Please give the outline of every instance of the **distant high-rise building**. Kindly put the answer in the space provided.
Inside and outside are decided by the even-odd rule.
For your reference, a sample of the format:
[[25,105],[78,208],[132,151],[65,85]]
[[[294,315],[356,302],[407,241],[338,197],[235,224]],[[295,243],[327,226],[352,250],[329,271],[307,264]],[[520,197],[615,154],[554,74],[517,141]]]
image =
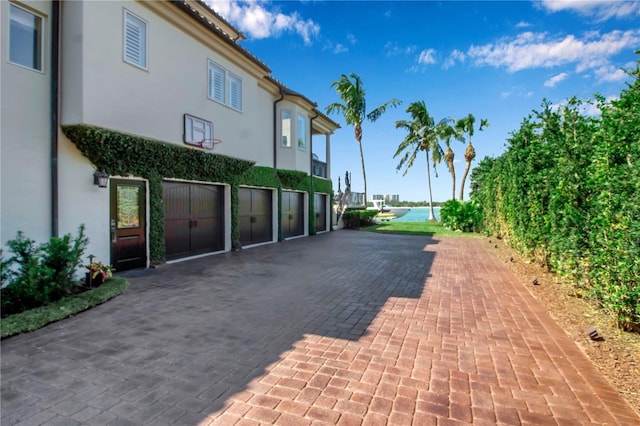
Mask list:
[[397,194],[387,194],[385,195],[384,196],[384,201],[389,202],[399,202],[399,195]]

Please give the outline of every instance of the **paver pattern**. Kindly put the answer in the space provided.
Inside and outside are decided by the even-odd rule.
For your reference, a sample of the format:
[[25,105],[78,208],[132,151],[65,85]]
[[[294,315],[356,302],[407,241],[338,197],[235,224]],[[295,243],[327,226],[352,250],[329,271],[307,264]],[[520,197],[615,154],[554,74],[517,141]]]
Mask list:
[[337,425],[572,424],[640,425],[640,418],[622,399],[509,270],[489,252],[482,240],[470,238],[433,238],[340,231],[178,263],[128,275],[132,286],[127,293],[101,306],[42,329],[2,341],[1,425],[234,425],[278,424],[283,425]]

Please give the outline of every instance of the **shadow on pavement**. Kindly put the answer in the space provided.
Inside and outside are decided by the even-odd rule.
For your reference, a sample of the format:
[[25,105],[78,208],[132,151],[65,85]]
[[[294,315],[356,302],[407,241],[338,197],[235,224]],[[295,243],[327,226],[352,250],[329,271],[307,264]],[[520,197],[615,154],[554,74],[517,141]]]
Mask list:
[[108,303],[35,332],[2,341],[2,379],[3,424],[13,424],[16,418],[49,411],[64,417],[59,407],[65,402],[97,409],[103,414],[127,419],[136,424],[188,415],[195,419],[220,410],[228,397],[241,391],[307,334],[354,341],[362,338],[380,310],[390,298],[420,298],[435,255],[427,246],[438,242],[429,237],[399,236],[350,231],[340,231],[165,266],[142,273],[129,273],[130,291]]

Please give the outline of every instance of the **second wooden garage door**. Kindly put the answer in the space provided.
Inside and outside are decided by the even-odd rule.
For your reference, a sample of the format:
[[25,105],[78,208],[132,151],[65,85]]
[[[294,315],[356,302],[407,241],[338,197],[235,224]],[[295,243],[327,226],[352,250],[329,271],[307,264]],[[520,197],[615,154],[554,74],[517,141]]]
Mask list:
[[245,246],[272,241],[273,237],[272,190],[249,188],[239,188],[239,232],[241,246]]
[[166,256],[168,260],[205,253],[224,250],[224,187],[217,185],[209,185],[175,182],[163,182],[163,195],[165,219],[165,242]]
[[290,191],[282,191],[282,220],[281,218],[282,234],[283,238],[288,238],[303,235],[304,233],[304,210],[303,205],[304,201],[304,197],[303,193]]

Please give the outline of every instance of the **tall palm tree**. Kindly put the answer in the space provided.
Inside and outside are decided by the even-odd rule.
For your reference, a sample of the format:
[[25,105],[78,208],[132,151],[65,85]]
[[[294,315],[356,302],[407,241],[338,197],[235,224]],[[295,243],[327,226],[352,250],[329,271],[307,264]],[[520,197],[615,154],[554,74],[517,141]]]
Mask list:
[[445,142],[447,148],[444,154],[444,159],[447,164],[450,173],[452,177],[452,195],[451,199],[455,199],[456,180],[454,162],[455,154],[451,147],[451,140],[454,139],[461,141],[465,141],[464,140],[460,132],[454,127],[448,124],[441,127],[438,137]]
[[[455,127],[457,130],[468,135],[468,143],[464,153],[466,165],[461,184],[459,197],[459,201],[463,201],[464,195],[464,187],[466,178],[470,169],[471,163],[476,155],[475,150],[472,144],[472,137],[474,134],[474,130],[475,118],[472,114],[468,114],[467,116],[461,119],[457,120]],[[481,119],[480,124],[479,131],[482,131],[485,127],[489,126],[489,121],[486,119]]]
[[367,184],[365,166],[362,143],[362,123],[366,120],[374,122],[385,112],[388,107],[395,107],[401,104],[400,100],[394,98],[373,110],[368,113],[366,111],[366,103],[364,86],[360,77],[353,72],[349,76],[342,74],[339,80],[335,81],[331,84],[331,88],[334,88],[341,99],[342,103],[337,102],[329,105],[325,108],[328,114],[337,113],[341,113],[344,117],[347,124],[354,126],[354,130],[355,138],[359,146],[364,184],[364,202],[366,208],[367,198]]
[[396,169],[399,170],[404,167],[403,177],[415,161],[417,155],[420,151],[424,151],[426,156],[428,189],[429,193],[429,221],[435,221],[435,217],[433,207],[431,182],[430,171],[430,153],[433,158],[434,166],[441,161],[444,153],[439,143],[439,134],[442,128],[448,124],[448,120],[444,119],[437,123],[429,113],[424,101],[412,102],[408,107],[406,111],[411,115],[411,120],[400,120],[396,122],[395,126],[406,130],[407,134],[404,139],[399,145],[394,158],[404,152]]

